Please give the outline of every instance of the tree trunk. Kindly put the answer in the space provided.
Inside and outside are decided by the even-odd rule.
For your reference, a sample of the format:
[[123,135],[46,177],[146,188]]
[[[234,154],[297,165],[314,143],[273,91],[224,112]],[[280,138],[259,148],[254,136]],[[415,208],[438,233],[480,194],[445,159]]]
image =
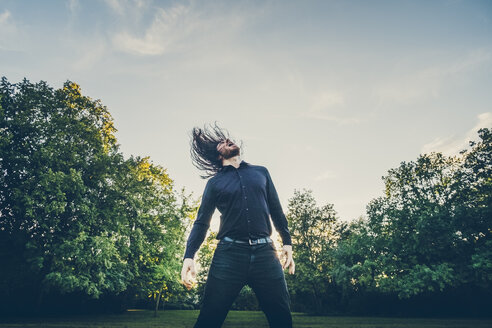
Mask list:
[[313,287],[314,297],[316,310],[316,314],[320,314],[322,313],[322,309],[321,302],[319,298],[319,296],[317,290],[317,286],[313,284],[312,283]]
[[36,302],[35,309],[35,313],[39,314],[40,312],[41,314],[41,307],[43,302],[44,294],[42,286],[39,291],[38,296]]
[[165,301],[164,300],[161,294],[161,298],[160,305],[161,310],[164,310]]
[[154,317],[157,317],[157,315],[160,299],[162,294],[163,288],[161,288],[161,290],[157,293],[156,302],[155,306]]

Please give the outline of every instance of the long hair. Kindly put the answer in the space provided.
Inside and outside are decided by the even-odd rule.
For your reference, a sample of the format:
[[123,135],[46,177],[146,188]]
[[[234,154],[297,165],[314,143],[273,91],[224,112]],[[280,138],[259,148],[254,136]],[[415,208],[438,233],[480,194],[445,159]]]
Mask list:
[[[222,160],[218,158],[220,154],[217,150],[217,145],[223,140],[228,138],[235,143],[237,143],[229,137],[229,132],[225,129],[219,127],[215,121],[214,124],[209,127],[205,125],[203,129],[196,127],[191,130],[190,151],[193,165],[203,172],[205,172],[199,176],[204,179],[205,179],[213,176],[222,169]],[[237,145],[242,153],[242,141],[241,146]]]

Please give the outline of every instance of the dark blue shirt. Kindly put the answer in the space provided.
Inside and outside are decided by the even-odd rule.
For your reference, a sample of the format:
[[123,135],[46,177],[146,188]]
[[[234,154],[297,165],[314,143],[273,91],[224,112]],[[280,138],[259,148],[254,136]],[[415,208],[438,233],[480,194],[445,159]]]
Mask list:
[[231,165],[226,165],[215,175],[207,181],[198,212],[187,242],[184,258],[193,258],[205,238],[215,207],[221,212],[219,231],[215,239],[221,239],[226,236],[236,239],[244,240],[260,238],[270,236],[272,232],[272,227],[270,221],[270,215],[275,227],[282,239],[283,245],[291,245],[291,239],[286,218],[284,214],[275,188],[269,173],[265,167],[258,165],[253,165],[242,160],[238,169]]

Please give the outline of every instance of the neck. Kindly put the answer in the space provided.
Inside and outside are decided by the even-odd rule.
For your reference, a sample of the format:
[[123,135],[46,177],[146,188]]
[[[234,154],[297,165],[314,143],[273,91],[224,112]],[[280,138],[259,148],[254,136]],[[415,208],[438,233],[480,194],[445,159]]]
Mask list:
[[231,165],[237,168],[240,166],[241,160],[240,155],[235,156],[228,159],[223,159],[222,161],[222,165],[224,166]]

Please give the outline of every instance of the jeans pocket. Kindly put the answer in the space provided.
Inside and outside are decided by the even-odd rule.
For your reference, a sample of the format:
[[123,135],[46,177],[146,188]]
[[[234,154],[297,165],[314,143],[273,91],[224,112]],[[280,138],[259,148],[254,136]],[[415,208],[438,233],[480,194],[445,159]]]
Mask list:
[[209,270],[209,274],[219,279],[224,280],[229,280],[234,279],[237,275],[237,264],[235,260],[235,254],[230,251],[233,243],[231,242],[224,242],[218,244],[213,255],[211,265]]
[[228,250],[228,249],[232,246],[233,242],[230,242],[221,240],[217,245],[215,251],[220,251],[220,252]]
[[275,251],[277,251],[277,250],[273,242],[268,242],[267,245],[268,243],[268,247]]

